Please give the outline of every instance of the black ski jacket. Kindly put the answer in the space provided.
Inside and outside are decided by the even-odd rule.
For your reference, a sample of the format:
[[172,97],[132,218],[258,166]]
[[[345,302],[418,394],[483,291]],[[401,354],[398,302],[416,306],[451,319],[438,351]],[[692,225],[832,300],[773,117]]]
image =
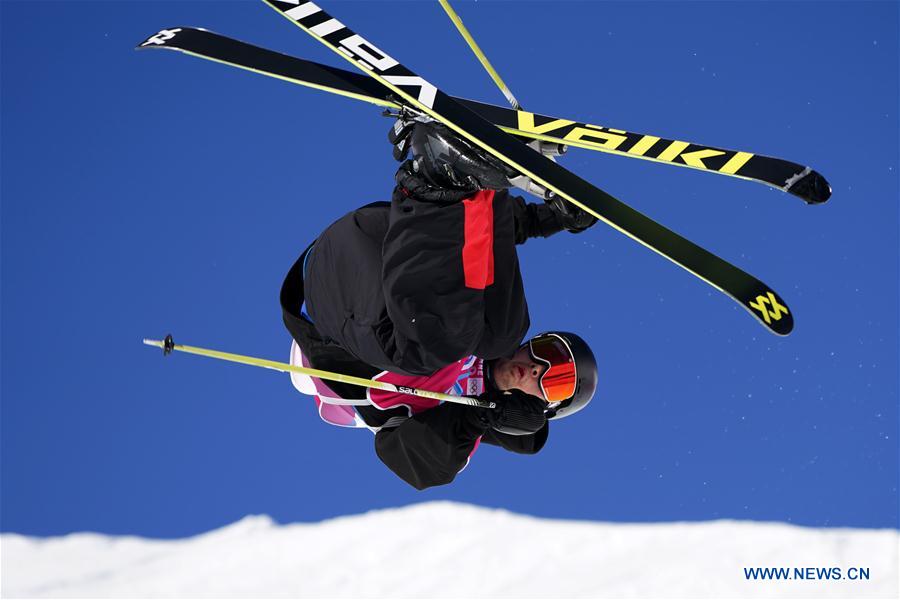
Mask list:
[[[405,187],[396,187],[391,202],[376,202],[351,212],[327,228],[293,265],[283,284],[280,297],[285,325],[313,367],[369,378],[385,370],[413,375],[427,375],[470,354],[489,360],[511,355],[519,346],[530,324],[515,247],[530,237],[545,237],[562,230],[548,206],[528,203],[501,190],[489,200],[483,196],[445,205],[418,200]],[[478,439],[524,455],[538,452],[547,440],[548,426],[531,435],[512,436],[484,428],[467,406],[445,403],[407,418],[400,426],[380,429],[375,438],[376,455],[397,475],[418,489],[449,483],[465,465]],[[408,415],[405,408],[385,410],[358,405],[359,414],[371,427],[380,427],[391,417]],[[365,391],[358,386],[329,382],[329,387],[343,398],[365,398]],[[305,299],[309,320],[299,311]]]

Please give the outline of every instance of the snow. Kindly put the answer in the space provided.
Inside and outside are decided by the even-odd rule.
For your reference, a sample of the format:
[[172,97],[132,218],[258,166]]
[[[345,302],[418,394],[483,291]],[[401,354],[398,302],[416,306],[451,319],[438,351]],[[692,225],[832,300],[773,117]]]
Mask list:
[[[267,516],[250,516],[220,529],[182,540],[159,540],[80,533],[54,538],[36,538],[13,534],[0,535],[2,597],[104,597],[417,598],[483,597],[488,598],[589,597],[754,598],[897,597],[900,534],[895,530],[817,529],[774,523],[724,521],[689,523],[624,524],[543,519],[464,504],[431,502],[308,524],[278,525]],[[840,567],[845,575],[851,566],[870,569],[869,581],[746,581],[743,567]]]

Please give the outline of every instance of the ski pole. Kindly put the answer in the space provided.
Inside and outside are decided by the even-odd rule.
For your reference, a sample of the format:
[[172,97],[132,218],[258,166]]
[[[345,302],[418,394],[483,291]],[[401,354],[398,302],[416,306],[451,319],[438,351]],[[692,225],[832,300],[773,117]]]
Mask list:
[[171,335],[167,335],[164,340],[142,339],[145,345],[158,347],[163,349],[165,356],[174,351],[178,351],[233,362],[270,369],[282,372],[298,373],[321,379],[346,383],[379,390],[428,398],[443,401],[485,408],[496,408],[496,403],[465,396],[458,396],[403,386],[398,386],[389,383],[332,372],[298,366],[269,360],[186,345],[175,344]]
[[439,0],[441,5],[464,39],[479,61],[488,73],[494,82],[507,99],[513,109],[520,110],[521,106],[508,87],[494,68],[486,56],[463,23],[461,19],[449,3],[449,0]]

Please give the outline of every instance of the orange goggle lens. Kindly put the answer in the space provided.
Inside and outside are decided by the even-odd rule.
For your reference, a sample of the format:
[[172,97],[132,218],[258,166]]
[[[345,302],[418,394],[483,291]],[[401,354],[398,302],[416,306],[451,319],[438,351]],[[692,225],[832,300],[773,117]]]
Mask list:
[[562,338],[552,334],[550,334],[532,339],[529,343],[530,352],[533,358],[549,365],[540,380],[540,385],[545,397],[548,402],[556,402],[566,400],[574,395],[576,387],[576,367],[571,351]]

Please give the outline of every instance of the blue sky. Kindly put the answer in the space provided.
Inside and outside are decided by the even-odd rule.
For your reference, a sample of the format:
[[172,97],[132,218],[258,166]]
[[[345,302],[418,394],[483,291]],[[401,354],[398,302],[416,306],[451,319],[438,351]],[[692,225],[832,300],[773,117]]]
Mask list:
[[[898,4],[894,2],[653,2],[455,3],[462,17],[518,99],[530,110],[646,133],[777,156],[814,166],[831,181],[835,194],[827,205],[813,206],[759,184],[575,149],[562,163],[625,202],[766,281],[790,303],[797,323],[793,335],[776,339],[728,298],[608,227],[528,243],[520,253],[534,332],[551,328],[579,330],[593,346],[601,365],[600,391],[589,410],[555,425],[547,449],[530,458],[484,447],[453,485],[418,493],[378,462],[369,432],[338,429],[318,421],[311,399],[295,393],[286,375],[182,355],[166,358],[139,341],[172,332],[178,342],[285,360],[291,340],[281,323],[277,294],[284,272],[319,230],[358,205],[389,197],[395,165],[378,108],[173,53],[133,51],[134,45],[163,27],[195,25],[297,56],[347,68],[346,64],[260,2],[2,2],[2,280],[2,495],[0,529],[44,536],[84,530],[171,538],[205,531],[252,513],[268,513],[281,522],[304,521],[427,500],[449,499],[550,517],[626,521],[756,519],[822,526],[898,527]],[[503,102],[436,2],[325,2],[326,9],[451,95]]]

